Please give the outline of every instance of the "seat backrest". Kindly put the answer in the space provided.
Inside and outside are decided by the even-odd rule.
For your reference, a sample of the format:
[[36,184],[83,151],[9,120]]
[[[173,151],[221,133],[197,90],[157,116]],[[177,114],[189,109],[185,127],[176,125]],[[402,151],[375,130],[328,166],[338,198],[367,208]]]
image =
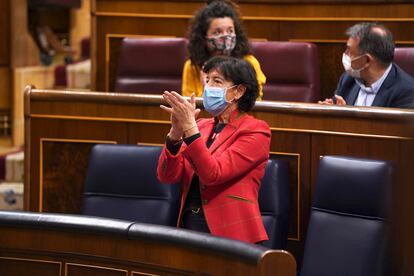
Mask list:
[[263,88],[263,100],[282,101],[307,102],[316,102],[320,97],[320,89],[319,68],[317,48],[315,44],[298,42],[261,41],[259,42],[252,42],[253,55],[257,58],[260,63],[261,68],[267,78],[266,83]]
[[119,145],[97,145],[92,148],[84,187],[83,204],[83,214],[88,215],[127,220],[154,224],[176,226],[179,207],[179,186],[174,184],[162,184],[157,180],[156,171],[158,159],[162,149],[161,147],[153,146]]
[[281,160],[274,158],[270,158],[266,167],[265,174],[262,180],[259,195],[259,204],[263,222],[267,232],[269,240],[263,243],[264,246],[274,249],[285,249],[287,244],[288,230],[288,222],[290,206],[290,191],[288,169],[287,163]]
[[392,168],[387,162],[383,161],[335,156],[325,156],[320,160],[315,191],[305,245],[301,276],[318,275],[387,275],[389,260],[389,222],[391,214]]
[[115,86],[115,92],[162,94],[165,90],[181,92],[182,74],[183,67],[186,59],[186,38],[124,38],[122,42],[118,64],[118,68]]
[[395,48],[394,57],[394,62],[406,72],[412,76],[414,77],[414,47],[409,47],[405,48]]

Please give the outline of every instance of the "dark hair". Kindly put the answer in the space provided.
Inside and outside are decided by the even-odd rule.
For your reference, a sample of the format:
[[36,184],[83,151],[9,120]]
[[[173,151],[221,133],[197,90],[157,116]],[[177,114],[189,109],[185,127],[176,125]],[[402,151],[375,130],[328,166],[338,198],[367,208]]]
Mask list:
[[385,66],[389,65],[393,60],[394,54],[394,50],[395,46],[391,32],[383,25],[376,23],[358,23],[347,30],[346,34],[350,37],[359,39],[359,43],[358,47],[361,53],[361,54],[368,53],[375,57]]
[[217,0],[207,1],[207,5],[199,10],[191,21],[188,33],[189,42],[188,47],[189,57],[192,63],[201,67],[211,56],[207,46],[206,38],[208,29],[212,20],[218,18],[230,17],[233,21],[235,27],[236,39],[236,43],[235,47],[231,53],[231,56],[240,58],[250,53],[251,51],[246,34],[241,24],[241,20],[239,19],[238,6],[230,1],[223,0],[221,1]]
[[225,56],[215,56],[208,60],[204,66],[203,70],[206,74],[212,70],[216,70],[223,75],[224,78],[228,81],[232,81],[234,85],[243,85],[247,88],[244,94],[238,101],[237,104],[240,111],[244,112],[248,112],[254,105],[259,92],[259,88],[257,80],[255,71],[251,64],[243,59]]

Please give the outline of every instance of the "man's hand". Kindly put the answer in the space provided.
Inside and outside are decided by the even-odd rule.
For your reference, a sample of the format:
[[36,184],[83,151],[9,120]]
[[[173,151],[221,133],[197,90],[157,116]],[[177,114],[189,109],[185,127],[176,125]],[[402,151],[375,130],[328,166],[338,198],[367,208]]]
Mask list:
[[336,99],[330,98],[328,98],[323,101],[318,101],[319,104],[330,105],[346,105],[346,101],[344,100],[342,96],[336,95],[334,95],[334,98]]

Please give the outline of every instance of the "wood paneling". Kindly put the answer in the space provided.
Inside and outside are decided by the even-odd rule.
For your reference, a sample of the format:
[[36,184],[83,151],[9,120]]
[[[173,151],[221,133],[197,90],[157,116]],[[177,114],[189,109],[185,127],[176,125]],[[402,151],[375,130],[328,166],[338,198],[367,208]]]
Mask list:
[[[319,64],[320,72],[325,72],[320,75],[320,81],[323,86],[321,86],[321,91],[322,99],[324,99],[332,96],[336,89],[338,81],[343,70],[343,66],[341,61],[342,55],[340,55],[344,50],[345,42],[336,43],[330,42],[326,43],[322,42],[312,42],[317,45],[318,49],[319,57]],[[333,70],[326,70],[326,68],[330,68]]]
[[30,126],[32,139],[36,139],[37,143],[32,145],[32,162],[40,162],[41,169],[37,171],[33,171],[33,176],[39,179],[40,187],[31,186],[31,193],[35,193],[40,200],[39,201],[31,202],[30,209],[49,212],[68,213],[79,213],[81,206],[81,199],[79,196],[83,190],[83,184],[89,158],[89,151],[92,146],[99,143],[127,143],[127,131],[125,123],[118,123],[99,121],[79,121],[75,118],[71,120],[65,120],[41,118],[33,118]]
[[54,66],[34,66],[32,67],[22,67],[14,68],[12,72],[13,76],[13,82],[12,86],[14,90],[12,94],[12,137],[13,145],[18,146],[22,146],[24,138],[24,129],[23,124],[24,120],[23,115],[23,95],[24,89],[26,85],[33,85],[39,88],[44,89],[53,87],[54,83]]
[[[133,144],[163,144],[170,125],[168,114],[160,111],[159,106],[163,101],[162,96],[90,92],[74,92],[31,90],[27,89],[25,97],[26,154],[25,175],[25,209],[33,211],[42,210],[41,206],[47,206],[48,212],[79,212],[79,207],[84,174],[90,146],[98,141]],[[289,249],[300,261],[308,221],[319,157],[323,155],[334,154],[390,160],[398,164],[402,157],[401,147],[412,140],[411,134],[407,133],[406,125],[408,120],[414,120],[414,112],[396,109],[329,106],[313,104],[304,104],[269,102],[258,102],[252,113],[258,118],[265,120],[270,126],[272,131],[271,152],[289,163],[292,192],[291,215],[289,229]],[[60,189],[61,185],[70,185],[70,188]],[[68,193],[67,197],[58,195],[64,191]],[[79,145],[83,141],[89,141],[89,145]],[[201,108],[201,98],[196,101]],[[203,110],[201,117],[208,116]],[[69,203],[71,196],[74,204]]]
[[80,264],[70,263],[65,266],[66,267],[65,271],[67,276],[82,275],[95,276],[93,275],[100,276],[128,276],[128,271],[104,266],[96,266]]
[[74,52],[73,56],[74,60],[79,60],[81,53],[81,40],[85,38],[89,38],[91,34],[91,20],[90,11],[91,9],[90,4],[91,0],[81,0],[81,9],[71,9],[70,13],[71,15],[70,41],[70,45]]
[[[11,82],[10,71],[10,54],[11,50],[10,48],[11,44],[10,31],[11,26],[10,21],[10,0],[0,0],[0,107],[2,114],[6,120],[1,120],[10,122],[10,118],[8,112],[10,109],[10,86]],[[4,124],[0,126],[0,133],[9,133],[10,128],[8,124]]]
[[18,275],[28,275],[28,271],[32,275],[56,276],[60,275],[61,266],[61,262],[56,262],[43,259],[30,259],[22,257],[6,257],[0,256],[0,275],[7,275],[11,276]]
[[[119,275],[251,275],[265,276],[269,275],[296,276],[296,265],[293,256],[285,251],[271,250],[266,250],[256,262],[249,261],[226,254],[219,254],[214,250],[197,250],[181,242],[176,243],[163,240],[149,239],[129,239],[125,236],[109,234],[108,230],[99,233],[99,226],[96,227],[96,233],[84,231],[80,231],[81,226],[60,228],[57,222],[52,230],[32,228],[21,225],[3,225],[0,229],[0,269],[1,275],[13,276],[30,275],[65,276],[106,275],[110,276]],[[63,269],[59,270],[59,263],[62,263]]]
[[28,13],[27,0],[9,0],[10,4],[10,41],[11,45],[10,52],[10,67],[13,68],[25,66],[31,66],[40,65],[40,60],[38,48],[29,33],[28,28]]
[[10,87],[10,69],[6,66],[1,66],[0,69],[0,109],[4,110],[8,110],[10,107],[10,93],[9,95]]
[[89,153],[92,147],[98,143],[113,143],[110,141],[84,141],[80,140],[42,139],[40,147],[42,167],[41,182],[44,188],[40,187],[40,203],[44,203],[38,208],[44,212],[71,213],[81,213],[81,199],[78,195],[83,193],[83,185],[85,178],[89,160]]
[[[384,23],[393,33],[398,46],[414,46],[414,6],[406,1],[357,1],[350,2],[338,1],[290,1],[239,1],[240,8],[248,35],[252,39],[283,41],[306,41],[316,43],[319,49],[321,76],[321,99],[332,96],[340,75],[343,71],[341,60],[342,53],[345,47],[346,37],[345,33],[346,29],[357,22],[366,21],[379,21]],[[151,1],[107,1],[94,0],[92,6],[92,14],[93,26],[92,30],[93,44],[92,60],[94,89],[100,91],[113,91],[113,85],[116,74],[117,58],[119,50],[118,41],[112,46],[112,40],[105,39],[109,36],[120,35],[125,36],[142,35],[173,36],[182,37],[186,36],[189,20],[197,9],[202,6],[204,1],[159,1],[155,4]],[[286,66],[275,61],[275,66]],[[106,55],[105,50],[109,51]]]
[[[414,270],[414,263],[411,261],[414,260],[414,240],[413,236],[414,230],[414,224],[412,219],[414,207],[414,201],[411,196],[414,194],[413,175],[413,169],[414,143],[406,142],[401,145],[400,151],[402,155],[399,164],[401,164],[403,173],[400,182],[404,184],[400,186],[397,192],[402,195],[402,199],[400,198],[394,200],[399,203],[401,207],[399,210],[401,211],[398,216],[396,216],[398,222],[401,227],[401,231],[397,232],[398,239],[401,246],[397,247],[398,253],[395,258],[402,260],[403,264],[401,267],[404,274],[402,275],[410,275]],[[411,124],[408,128],[414,138],[414,124]]]
[[[363,158],[372,158],[391,161],[395,164],[399,164],[400,153],[399,148],[401,143],[397,143],[391,139],[382,139],[378,138],[376,139],[361,137],[349,137],[318,135],[313,135],[312,140],[312,145],[315,149],[312,153],[311,159],[312,169],[312,179],[316,179],[316,174],[320,157],[326,155],[339,155],[346,156],[350,155]],[[315,188],[313,184],[311,192],[311,197]],[[378,148],[380,144],[382,148]]]
[[9,1],[4,0],[0,0],[0,54],[0,66],[8,65],[9,63],[9,45],[10,41],[9,36],[9,30],[10,26],[9,21]]
[[[15,101],[14,93],[18,93],[22,94],[22,90],[15,90],[14,83],[14,69],[21,66],[36,65],[40,63],[38,51],[28,32],[27,12],[27,0],[0,0],[0,109],[9,122],[22,121],[21,116],[13,117],[12,112],[21,111],[21,107],[20,102]],[[11,125],[3,126],[3,124],[0,128],[2,133],[10,133]],[[21,146],[21,144],[13,144],[16,146]],[[14,108],[13,103],[17,103]]]
[[[329,0],[329,3],[317,3],[314,1],[290,1],[290,3],[284,3],[281,1],[259,1],[255,3],[251,1],[234,1],[239,3],[241,13],[248,18],[251,16],[266,17],[284,17],[299,18],[303,17],[308,18],[317,17],[338,18],[342,17],[353,18],[370,18],[374,17],[381,18],[385,17],[412,18],[410,12],[414,8],[410,6],[410,0],[403,2],[397,3],[385,0],[378,3],[367,3],[366,1],[356,0],[351,5],[349,1],[338,1],[336,2]],[[156,1],[135,0],[131,1],[119,0],[93,0],[92,12],[129,13],[134,13],[168,15],[168,14],[192,16],[198,8],[202,7],[207,2],[203,0],[197,1],[187,1],[183,0],[171,1],[160,0]]]

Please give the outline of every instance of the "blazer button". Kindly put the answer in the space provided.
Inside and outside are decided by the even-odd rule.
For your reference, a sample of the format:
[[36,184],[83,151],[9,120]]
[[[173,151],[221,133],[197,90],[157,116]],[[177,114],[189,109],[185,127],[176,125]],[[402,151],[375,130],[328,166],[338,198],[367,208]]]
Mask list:
[[202,191],[204,191],[206,187],[204,186],[206,185],[202,185],[200,186]]
[[203,205],[204,205],[208,204],[208,200],[207,199],[203,199],[203,202],[202,200]]

